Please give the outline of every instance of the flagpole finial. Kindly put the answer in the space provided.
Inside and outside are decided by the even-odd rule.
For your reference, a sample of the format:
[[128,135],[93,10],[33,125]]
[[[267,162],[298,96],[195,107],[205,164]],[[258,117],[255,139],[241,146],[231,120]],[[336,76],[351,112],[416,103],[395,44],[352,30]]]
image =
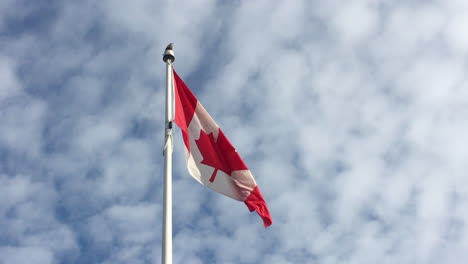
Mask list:
[[171,43],[166,47],[163,57],[163,61],[167,63],[168,63],[168,59],[170,63],[171,63],[175,61],[174,51],[173,49],[174,45],[175,44]]

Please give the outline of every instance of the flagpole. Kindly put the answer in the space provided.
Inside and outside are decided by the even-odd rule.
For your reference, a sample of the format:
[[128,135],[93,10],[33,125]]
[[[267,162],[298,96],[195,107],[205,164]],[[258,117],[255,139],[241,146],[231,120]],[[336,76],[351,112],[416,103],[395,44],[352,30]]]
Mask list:
[[173,101],[172,97],[173,93],[172,82],[173,84],[172,64],[175,60],[173,48],[173,44],[171,42],[166,48],[163,56],[163,60],[166,64],[166,94],[165,107],[166,105],[165,114],[165,131],[164,160],[164,187],[163,210],[163,223],[162,246],[162,256],[161,254],[162,264],[172,264],[172,163],[173,141],[172,135],[173,113]]

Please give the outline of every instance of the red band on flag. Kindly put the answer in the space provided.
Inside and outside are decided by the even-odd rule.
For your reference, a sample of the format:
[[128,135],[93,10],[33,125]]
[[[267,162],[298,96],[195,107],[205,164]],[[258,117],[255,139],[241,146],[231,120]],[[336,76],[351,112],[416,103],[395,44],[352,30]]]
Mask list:
[[271,225],[272,223],[272,218],[269,211],[265,201],[258,187],[257,185],[245,201],[245,203],[251,212],[255,210],[262,219],[264,223],[264,226],[267,227]]
[[197,99],[192,93],[183,81],[173,69],[174,79],[175,107],[175,123],[181,128],[184,142],[188,150],[190,151],[190,145],[188,137],[188,127],[193,117],[197,103]]

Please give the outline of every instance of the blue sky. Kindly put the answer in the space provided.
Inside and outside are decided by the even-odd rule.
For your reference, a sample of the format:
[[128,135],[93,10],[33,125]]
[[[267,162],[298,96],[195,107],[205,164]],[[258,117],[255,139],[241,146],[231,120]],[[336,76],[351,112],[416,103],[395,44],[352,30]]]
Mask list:
[[160,263],[165,66],[160,57],[169,41],[175,43],[175,68],[235,146],[253,173],[270,208],[275,223],[266,230],[257,215],[248,211],[244,204],[210,191],[191,178],[186,169],[180,130],[176,130],[174,161],[174,263],[318,263],[458,263],[468,257],[468,165],[466,161],[468,141],[468,82],[467,78],[468,32],[468,5],[465,0],[433,1],[265,1],[149,1],[36,1],[0,0],[0,263]]

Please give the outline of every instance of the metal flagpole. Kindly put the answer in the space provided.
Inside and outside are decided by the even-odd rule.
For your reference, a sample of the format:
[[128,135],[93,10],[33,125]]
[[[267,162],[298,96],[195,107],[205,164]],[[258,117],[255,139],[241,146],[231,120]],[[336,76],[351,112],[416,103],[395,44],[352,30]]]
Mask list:
[[171,42],[166,48],[163,56],[163,60],[166,64],[166,98],[165,102],[166,106],[165,115],[165,134],[164,157],[164,187],[163,210],[163,223],[162,246],[162,264],[172,264],[172,163],[173,141],[172,135],[173,113],[173,83],[172,64],[175,60],[173,48],[173,44]]

